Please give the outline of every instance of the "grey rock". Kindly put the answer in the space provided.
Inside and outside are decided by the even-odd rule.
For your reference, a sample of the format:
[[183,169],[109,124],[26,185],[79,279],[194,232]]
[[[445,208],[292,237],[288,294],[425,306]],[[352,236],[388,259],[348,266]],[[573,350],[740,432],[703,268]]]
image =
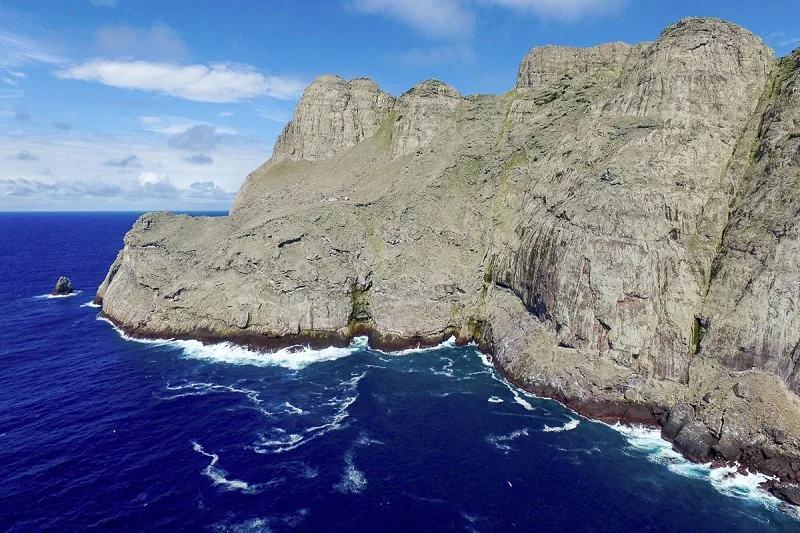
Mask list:
[[680,451],[695,461],[706,461],[712,459],[712,447],[717,444],[717,440],[713,436],[707,426],[702,421],[693,421],[685,425],[680,431],[676,437],[674,442]]
[[[667,412],[664,432],[692,457],[734,456],[787,479],[797,475],[800,431],[800,262],[799,138],[793,135],[800,120],[799,51],[776,62],[772,51],[746,29],[720,20],[689,18],[667,27],[655,43],[602,45],[588,49],[541,48],[531,51],[520,66],[516,87],[502,95],[462,95],[442,82],[428,79],[395,99],[369,80],[322,76],[309,86],[276,144],[272,158],[246,178],[228,217],[212,218],[150,212],[135,223],[96,297],[105,315],[134,334],[236,339],[245,323],[247,339],[301,336],[324,343],[367,332],[377,341],[437,339],[453,334],[492,350],[497,367],[516,382],[603,417],[645,417]],[[767,426],[787,431],[779,458],[764,459]],[[738,396],[746,385],[757,409]]]
[[734,384],[733,389],[734,392],[737,397],[744,399],[748,398],[750,390],[748,385],[745,382],[739,381]]
[[71,280],[67,277],[61,276],[58,280],[56,284],[54,289],[51,294],[54,295],[67,295],[72,293],[73,291]]
[[694,408],[686,403],[677,405],[670,411],[668,419],[662,428],[662,436],[666,439],[672,441],[677,437],[678,433],[682,430],[685,425],[694,420],[695,417]]
[[776,496],[795,505],[800,505],[800,484],[788,482],[779,482],[772,485],[770,492]]

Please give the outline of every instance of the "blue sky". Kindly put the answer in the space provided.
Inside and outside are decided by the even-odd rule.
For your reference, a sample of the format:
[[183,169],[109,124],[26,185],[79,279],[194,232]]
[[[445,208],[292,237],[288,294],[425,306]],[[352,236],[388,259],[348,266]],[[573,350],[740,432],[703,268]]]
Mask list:
[[547,44],[586,46],[612,41],[654,41],[665,26],[685,16],[716,16],[741,24],[763,38],[779,57],[800,46],[800,1],[794,0],[337,0],[185,0],[25,0],[0,2],[0,210],[74,210],[227,209],[245,176],[270,156],[272,145],[285,124],[305,86],[319,74],[332,73],[348,78],[364,76],[375,79],[383,89],[397,96],[417,82],[435,76],[465,93],[503,93],[514,86],[518,63],[531,47]]

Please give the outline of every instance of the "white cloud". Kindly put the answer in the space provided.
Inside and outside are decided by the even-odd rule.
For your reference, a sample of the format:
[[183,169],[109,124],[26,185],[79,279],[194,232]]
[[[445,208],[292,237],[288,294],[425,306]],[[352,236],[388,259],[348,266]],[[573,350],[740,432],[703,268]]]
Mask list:
[[156,24],[150,27],[142,28],[125,25],[105,25],[98,28],[95,32],[92,46],[97,55],[107,58],[131,58],[143,60],[170,61],[181,61],[190,55],[189,48],[178,33],[166,24]]
[[486,3],[532,13],[542,18],[566,21],[573,21],[589,15],[599,15],[616,10],[624,4],[626,0],[480,0]]
[[532,14],[541,18],[571,21],[590,15],[600,15],[617,9],[628,0],[352,0],[351,5],[358,11],[368,14],[378,14],[399,20],[430,36],[461,40],[469,37],[473,31],[478,14],[475,9],[478,5],[510,8],[520,12]]
[[15,209],[30,206],[48,205],[52,208],[63,209],[85,208],[100,209],[111,207],[137,208],[147,210],[153,206],[176,205],[193,208],[227,210],[235,196],[234,192],[224,190],[212,181],[194,182],[185,187],[177,187],[168,177],[155,175],[144,180],[122,181],[112,184],[97,180],[79,180],[70,182],[62,180],[44,181],[33,178],[0,178],[0,207]]
[[[31,180],[37,179],[50,184],[55,182],[93,184],[105,187],[119,186],[124,190],[128,190],[122,183],[135,182],[142,186],[167,180],[178,190],[190,190],[192,182],[211,181],[223,191],[236,192],[247,175],[264,162],[270,155],[270,144],[240,137],[241,143],[218,142],[214,151],[213,164],[201,157],[190,157],[201,153],[189,152],[178,153],[167,145],[164,137],[139,134],[117,137],[104,134],[92,135],[79,133],[74,136],[52,135],[28,136],[0,135],[0,179],[13,180],[19,178]],[[5,199],[0,191],[0,209],[47,209],[56,208],[48,198],[39,199],[36,205],[15,200],[13,196]],[[179,209],[185,203],[185,196],[170,197],[162,196],[163,203],[146,205],[146,209],[155,208]],[[119,206],[109,206],[115,208],[124,208],[125,196],[116,195]],[[83,208],[96,208],[89,204],[82,203]],[[63,204],[62,208],[74,208]],[[32,155],[21,157],[25,152]],[[149,191],[155,195],[155,188]],[[30,203],[36,199],[30,196]]]
[[352,5],[356,10],[369,14],[379,14],[397,19],[429,35],[456,38],[467,36],[472,33],[475,22],[475,16],[463,0],[353,0]]
[[246,65],[214,64],[210,66],[202,65],[190,65],[182,66],[165,63],[156,63],[144,61],[119,61],[96,59],[83,64],[56,71],[55,75],[59,78],[92,81],[119,88],[155,92],[194,101],[218,103],[231,103],[258,97],[270,97],[280,99],[293,99],[301,94],[305,84],[295,79],[273,76],[265,76]]

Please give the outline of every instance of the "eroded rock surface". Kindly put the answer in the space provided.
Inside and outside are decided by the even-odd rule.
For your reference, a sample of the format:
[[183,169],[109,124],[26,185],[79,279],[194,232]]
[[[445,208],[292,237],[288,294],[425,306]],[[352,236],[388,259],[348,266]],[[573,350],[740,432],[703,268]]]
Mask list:
[[51,294],[57,296],[62,296],[71,294],[73,291],[71,280],[67,277],[61,276],[58,280]]
[[227,218],[205,218],[153,212],[138,219],[96,297],[106,315],[134,335],[232,339],[260,346],[290,342],[346,342],[353,334],[368,333],[376,344],[434,341],[455,333],[462,341],[473,339],[493,353],[496,366],[514,382],[599,418],[659,424],[678,448],[697,460],[737,461],[781,477],[774,492],[791,501],[800,471],[800,319],[799,219],[800,103],[797,89],[799,52],[778,61],[757,37],[736,25],[713,19],[686,19],[669,26],[654,43],[602,45],[588,49],[545,47],[532,50],[521,64],[516,88],[505,94],[464,96],[438,80],[423,81],[395,100],[371,81],[322,76],[306,90],[271,159],[247,178]]

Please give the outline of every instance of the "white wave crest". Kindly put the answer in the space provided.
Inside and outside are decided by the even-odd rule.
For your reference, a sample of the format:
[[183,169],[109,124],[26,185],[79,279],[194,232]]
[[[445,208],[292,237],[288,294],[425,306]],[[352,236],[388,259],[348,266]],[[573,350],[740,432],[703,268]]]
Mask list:
[[385,354],[395,356],[404,356],[413,354],[429,352],[438,350],[442,348],[452,348],[456,346],[456,336],[452,336],[438,345],[426,347],[417,346],[416,348],[410,348],[398,351],[386,352],[379,350],[374,350],[374,351]]
[[561,426],[552,427],[548,425],[545,425],[543,431],[546,432],[560,432],[569,431],[573,430],[577,428],[580,422],[576,419],[570,417],[570,420]]
[[94,301],[88,301],[90,302],[83,303],[80,307],[99,308],[103,307],[102,306],[98,304],[94,303]]
[[350,355],[357,349],[356,344],[346,348],[331,347],[315,350],[307,346],[293,346],[273,352],[264,352],[253,350],[228,342],[223,342],[207,345],[195,340],[187,340],[134,338],[126,334],[107,318],[100,316],[97,319],[111,324],[120,336],[127,340],[142,343],[164,346],[171,346],[182,349],[185,356],[189,358],[234,365],[248,365],[262,367],[279,366],[293,370],[300,370],[311,364],[335,360]]
[[674,450],[671,443],[661,438],[660,430],[645,427],[617,424],[609,426],[624,436],[632,448],[646,454],[650,461],[664,465],[671,471],[682,476],[708,481],[720,493],[729,496],[758,502],[770,509],[775,510],[786,504],[762,488],[760,484],[775,478],[759,473],[739,473],[739,466],[727,466],[719,468],[711,468],[711,463],[703,464],[693,463]]
[[345,455],[345,468],[341,481],[333,486],[334,490],[346,494],[359,494],[367,487],[367,481],[363,473],[357,469],[354,463],[352,450]]
[[37,299],[56,299],[69,298],[78,295],[83,291],[78,290],[71,293],[62,295],[47,294],[35,296],[32,298]]
[[246,482],[239,480],[229,480],[226,478],[227,472],[221,469],[216,466],[219,460],[218,455],[205,452],[203,448],[199,443],[192,440],[193,450],[207,457],[211,458],[211,463],[201,472],[206,476],[210,478],[216,485],[220,485],[226,490],[237,490],[251,494],[258,492],[257,486],[251,486]]
[[283,404],[286,408],[285,413],[290,414],[305,415],[309,414],[308,412],[291,404],[291,403],[287,401]]
[[512,448],[509,443],[522,436],[529,436],[529,428],[521,428],[523,429],[516,430],[507,435],[490,435],[486,437],[487,441],[488,441],[499,449],[505,452],[512,450]]
[[503,399],[496,396],[489,397],[487,401],[491,403],[503,403],[504,400]]

